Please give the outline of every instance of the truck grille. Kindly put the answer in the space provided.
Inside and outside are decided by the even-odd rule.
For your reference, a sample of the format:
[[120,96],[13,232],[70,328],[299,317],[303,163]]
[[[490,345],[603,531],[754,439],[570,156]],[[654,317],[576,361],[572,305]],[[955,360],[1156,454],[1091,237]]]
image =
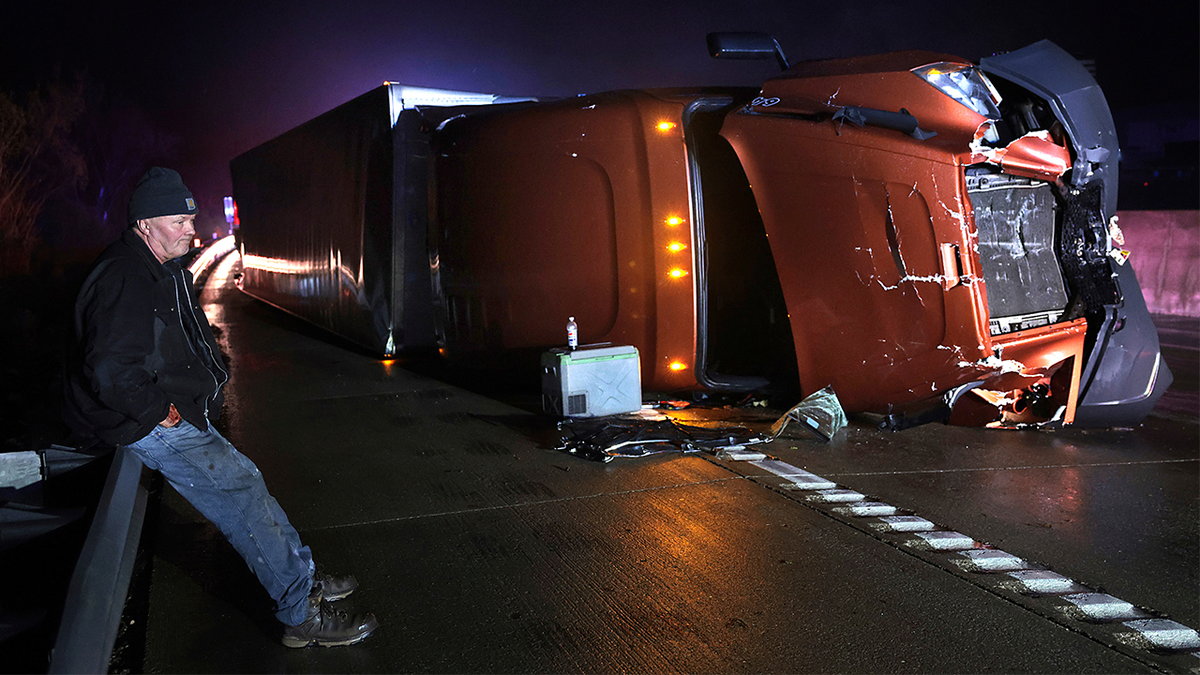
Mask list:
[[988,298],[991,335],[997,335],[1055,323],[1063,316],[1069,298],[1055,247],[1056,204],[1051,185],[1045,182],[1002,174],[968,170],[967,188],[978,233],[978,250]]

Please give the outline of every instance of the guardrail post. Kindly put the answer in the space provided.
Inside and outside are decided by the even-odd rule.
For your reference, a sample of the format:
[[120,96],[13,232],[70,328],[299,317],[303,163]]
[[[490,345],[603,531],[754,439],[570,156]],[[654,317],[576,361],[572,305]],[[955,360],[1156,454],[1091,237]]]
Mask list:
[[56,642],[51,654],[49,673],[107,673],[131,577],[146,509],[147,493],[140,480],[143,465],[127,448],[118,447],[87,537],[71,578]]

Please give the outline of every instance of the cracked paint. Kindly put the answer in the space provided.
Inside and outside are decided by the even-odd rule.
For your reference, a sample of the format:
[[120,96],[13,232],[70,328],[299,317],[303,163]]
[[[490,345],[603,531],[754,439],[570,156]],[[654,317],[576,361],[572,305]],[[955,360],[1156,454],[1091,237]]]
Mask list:
[[1011,359],[1003,360],[995,355],[973,362],[961,361],[957,364],[961,368],[966,368],[990,370],[998,370],[999,374],[1014,373],[1024,373],[1027,367],[1019,361]]

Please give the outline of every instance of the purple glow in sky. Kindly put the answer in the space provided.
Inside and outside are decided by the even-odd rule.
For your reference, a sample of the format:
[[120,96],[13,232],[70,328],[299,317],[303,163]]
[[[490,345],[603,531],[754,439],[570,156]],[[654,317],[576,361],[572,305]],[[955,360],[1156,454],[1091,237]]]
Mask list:
[[567,95],[621,88],[713,84],[755,85],[776,72],[770,61],[714,61],[706,55],[704,35],[715,30],[754,30],[774,33],[791,61],[913,49],[947,52],[974,59],[1048,38],[1078,57],[1095,59],[1100,83],[1114,108],[1167,101],[1196,102],[1199,11],[1195,2],[1147,4],[1138,13],[1060,2],[930,3],[869,0],[847,3],[781,1],[715,2],[620,0],[595,3],[472,1],[439,3],[270,1],[88,3],[48,1],[8,7],[0,34],[0,90],[21,90],[46,79],[56,66],[68,73],[80,69],[139,103],[157,123],[181,138],[178,166],[214,227],[221,223],[221,199],[229,192],[228,161],[234,156],[388,80],[424,86],[504,94]]

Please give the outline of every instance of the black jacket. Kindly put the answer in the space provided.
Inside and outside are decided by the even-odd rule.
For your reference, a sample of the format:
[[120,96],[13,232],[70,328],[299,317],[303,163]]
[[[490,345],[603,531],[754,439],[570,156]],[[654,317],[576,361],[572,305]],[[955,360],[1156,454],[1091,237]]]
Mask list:
[[191,273],[173,260],[160,264],[146,244],[130,229],[107,248],[95,262],[80,290],[74,313],[75,345],[68,361],[69,375],[65,391],[64,419],[74,432],[74,442],[85,445],[98,440],[107,445],[125,445],[142,438],[167,416],[172,403],[183,419],[203,430],[219,415],[227,371],[206,318],[199,307]]

